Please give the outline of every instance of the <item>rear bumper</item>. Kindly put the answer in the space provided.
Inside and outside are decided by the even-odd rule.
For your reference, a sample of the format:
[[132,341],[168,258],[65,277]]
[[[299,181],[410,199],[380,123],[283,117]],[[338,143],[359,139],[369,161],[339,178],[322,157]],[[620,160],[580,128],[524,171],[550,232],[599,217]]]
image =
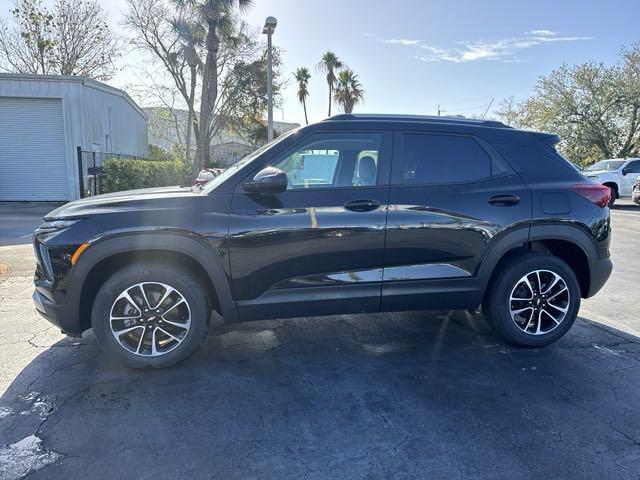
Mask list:
[[609,278],[613,268],[613,264],[610,258],[605,259],[599,259],[591,262],[590,267],[590,278],[589,289],[584,298],[588,298],[593,296],[602,288]]
[[43,292],[40,287],[36,287],[32,296],[35,308],[38,313],[48,321],[60,329],[64,334],[75,337],[80,337],[82,332],[77,322],[69,312],[67,306],[56,303],[50,299],[46,292]]

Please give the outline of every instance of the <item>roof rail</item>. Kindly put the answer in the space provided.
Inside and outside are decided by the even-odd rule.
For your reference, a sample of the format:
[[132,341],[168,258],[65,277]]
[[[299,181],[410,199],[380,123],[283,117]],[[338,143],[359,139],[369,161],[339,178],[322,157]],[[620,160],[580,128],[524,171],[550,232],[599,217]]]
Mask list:
[[336,114],[324,120],[325,121],[360,120],[376,120],[399,121],[406,121],[438,123],[452,123],[474,125],[498,128],[513,128],[499,121],[493,120],[476,119],[457,116],[440,116],[418,115],[386,114]]

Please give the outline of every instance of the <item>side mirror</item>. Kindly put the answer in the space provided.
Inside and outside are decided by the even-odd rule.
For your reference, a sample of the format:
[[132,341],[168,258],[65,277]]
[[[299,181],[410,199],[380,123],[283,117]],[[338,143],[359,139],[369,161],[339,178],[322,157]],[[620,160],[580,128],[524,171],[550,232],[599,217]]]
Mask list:
[[631,169],[630,169],[627,167],[623,168],[623,169],[621,173],[626,176],[629,172],[630,174]]
[[270,194],[280,193],[286,191],[288,183],[287,176],[285,172],[275,167],[269,166],[263,169],[254,176],[253,180],[243,183],[243,188],[247,193]]

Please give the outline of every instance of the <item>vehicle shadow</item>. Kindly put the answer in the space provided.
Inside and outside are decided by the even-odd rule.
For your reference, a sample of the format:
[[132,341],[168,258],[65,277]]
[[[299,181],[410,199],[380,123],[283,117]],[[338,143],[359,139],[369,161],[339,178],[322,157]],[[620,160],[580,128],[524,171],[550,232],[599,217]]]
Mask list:
[[640,206],[636,205],[633,201],[628,200],[624,202],[618,201],[611,207],[612,210],[617,211],[640,211]]
[[28,478],[319,478],[446,478],[468,476],[487,478],[633,478],[640,469],[640,346],[639,339],[581,318],[566,337],[544,349],[515,348],[497,340],[481,316],[460,312],[412,313],[273,320],[221,327],[212,332],[195,355],[173,369],[140,371],[124,369],[101,354],[91,333],[81,340],[65,339],[43,352],[18,375],[0,400],[0,445],[12,444],[33,434],[44,442],[32,453],[49,465],[31,474]]

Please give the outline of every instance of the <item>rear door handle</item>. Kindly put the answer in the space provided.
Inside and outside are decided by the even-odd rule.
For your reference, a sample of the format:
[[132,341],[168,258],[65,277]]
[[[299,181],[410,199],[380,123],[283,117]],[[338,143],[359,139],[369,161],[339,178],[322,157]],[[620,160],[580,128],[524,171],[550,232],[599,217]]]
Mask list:
[[351,211],[358,212],[366,212],[371,211],[377,209],[381,205],[379,201],[373,200],[354,200],[344,204],[344,208]]
[[495,195],[489,198],[488,202],[493,205],[500,206],[512,206],[518,204],[520,201],[520,197],[517,195],[513,195],[510,194],[506,195]]

